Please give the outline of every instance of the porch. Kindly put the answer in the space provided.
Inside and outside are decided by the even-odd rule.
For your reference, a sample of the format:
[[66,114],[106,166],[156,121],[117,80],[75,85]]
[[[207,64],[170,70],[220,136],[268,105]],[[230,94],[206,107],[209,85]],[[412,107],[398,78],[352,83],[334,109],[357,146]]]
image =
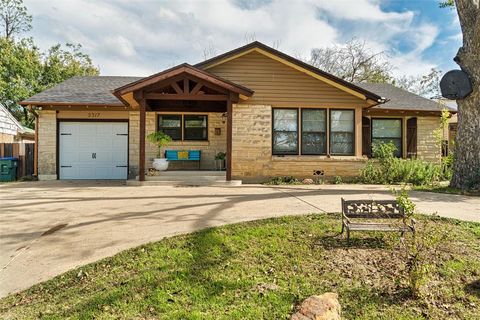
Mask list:
[[[130,161],[130,171],[129,178],[134,180],[128,183],[141,183],[145,181],[157,184],[165,184],[177,181],[188,185],[192,180],[196,180],[199,185],[219,183],[223,178],[223,181],[231,181],[232,163],[231,156],[232,152],[232,104],[237,102],[241,99],[246,99],[253,94],[251,90],[186,64],[182,64],[176,67],[129,84],[115,90],[113,94],[138,112],[138,122],[133,121],[130,116],[130,139],[129,143]],[[156,157],[156,147],[146,141],[146,135],[156,131],[162,131],[172,137],[174,141],[167,147],[161,150],[159,154],[164,154],[166,150],[190,151],[197,150],[201,152],[200,162],[197,168],[210,170],[215,168],[215,153],[222,152],[227,154],[225,172],[199,171],[173,171],[161,172],[157,175],[151,176],[146,173],[151,167],[152,160]],[[190,162],[172,161],[171,169],[193,169]]]

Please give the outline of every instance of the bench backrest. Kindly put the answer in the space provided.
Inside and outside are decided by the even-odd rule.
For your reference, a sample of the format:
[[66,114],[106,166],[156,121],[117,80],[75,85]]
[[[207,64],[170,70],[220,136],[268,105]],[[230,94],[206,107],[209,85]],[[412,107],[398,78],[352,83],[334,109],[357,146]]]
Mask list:
[[394,200],[344,200],[342,197],[342,211],[345,216],[349,218],[375,218],[384,219],[388,218],[401,219],[405,217],[404,209]]
[[[165,150],[165,158],[168,160],[172,161],[181,160],[200,161],[201,153],[201,151],[199,150]],[[183,154],[185,153],[188,152],[188,158],[184,157]],[[179,152],[180,152],[182,156],[180,158],[179,156]]]

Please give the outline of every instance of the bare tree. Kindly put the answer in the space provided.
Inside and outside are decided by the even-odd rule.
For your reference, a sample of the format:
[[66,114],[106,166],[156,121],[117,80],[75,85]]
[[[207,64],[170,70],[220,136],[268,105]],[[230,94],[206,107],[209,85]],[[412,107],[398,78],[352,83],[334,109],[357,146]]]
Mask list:
[[217,55],[217,51],[214,45],[210,42],[209,41],[208,47],[204,48],[203,51],[204,60],[206,60],[216,56]]
[[418,76],[402,76],[393,80],[391,83],[398,87],[425,97],[428,98],[438,98],[440,95],[440,91],[439,84],[442,73],[441,71],[434,68],[432,68],[429,73],[424,75]]
[[458,14],[463,36],[463,43],[454,60],[460,67],[464,71],[468,74],[473,84],[473,92],[467,97],[461,100],[457,100],[458,110],[458,129],[456,139],[455,153],[454,172],[451,182],[452,187],[464,189],[480,188],[480,75],[480,2],[477,0],[448,0],[440,4],[444,7],[451,7],[455,6]]
[[15,35],[18,35],[24,32],[28,32],[32,27],[32,16],[28,14],[26,7],[23,4],[23,0],[0,0],[0,24],[2,28],[2,36],[8,39],[13,39]]
[[324,71],[335,75],[342,79],[352,82],[388,82],[391,78],[391,72],[392,68],[386,59],[386,55],[384,51],[375,51],[371,48],[367,46],[365,42],[354,38],[344,45],[336,45],[329,47],[312,49],[309,63],[318,68]]

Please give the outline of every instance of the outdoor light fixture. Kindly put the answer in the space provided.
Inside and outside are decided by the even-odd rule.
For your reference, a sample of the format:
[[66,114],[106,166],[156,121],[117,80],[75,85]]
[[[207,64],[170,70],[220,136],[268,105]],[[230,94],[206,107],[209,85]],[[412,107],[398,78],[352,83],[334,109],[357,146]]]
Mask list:
[[223,113],[221,117],[222,121],[222,124],[225,124],[227,120],[227,112]]

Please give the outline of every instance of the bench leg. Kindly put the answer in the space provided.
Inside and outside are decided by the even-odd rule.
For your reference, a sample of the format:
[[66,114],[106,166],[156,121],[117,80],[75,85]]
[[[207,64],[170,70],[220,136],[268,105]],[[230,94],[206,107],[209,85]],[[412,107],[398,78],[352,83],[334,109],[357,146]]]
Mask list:
[[347,228],[347,243],[350,243],[350,230],[351,229]]
[[342,225],[341,234],[345,233],[344,232],[345,225],[343,222]]

